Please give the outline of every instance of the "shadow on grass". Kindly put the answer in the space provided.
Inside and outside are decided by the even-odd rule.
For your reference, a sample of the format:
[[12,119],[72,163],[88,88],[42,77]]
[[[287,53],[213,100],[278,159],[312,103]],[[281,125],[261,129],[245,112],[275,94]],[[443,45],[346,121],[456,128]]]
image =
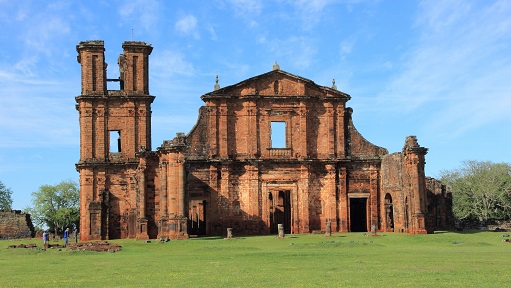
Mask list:
[[[509,231],[507,230],[502,229],[494,230],[479,230],[473,229],[475,230],[467,230],[457,231],[459,230],[453,231],[444,231],[444,233],[448,233],[465,234],[476,234],[492,232],[499,233],[509,233]],[[436,234],[437,234],[436,230],[435,233]]]
[[189,238],[189,240],[198,241],[214,240],[218,240],[226,238],[222,236],[202,236],[204,237],[199,237]]

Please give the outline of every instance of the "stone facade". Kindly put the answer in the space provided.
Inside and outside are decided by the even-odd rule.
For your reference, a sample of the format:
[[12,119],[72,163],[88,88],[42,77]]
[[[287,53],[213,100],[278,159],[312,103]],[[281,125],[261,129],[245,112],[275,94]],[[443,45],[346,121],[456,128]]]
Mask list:
[[[205,105],[200,108],[198,121],[188,134],[178,133],[174,139],[165,142],[153,152],[151,148],[151,105],[155,97],[148,93],[148,59],[153,47],[146,43],[130,41],[123,44],[124,51],[119,58],[120,79],[107,79],[103,41],[86,41],[77,45],[78,61],[82,67],[82,94],[76,98],[80,122],[80,161],[76,166],[80,174],[81,224],[81,240],[125,238],[147,239],[160,237],[178,239],[196,235],[225,235],[227,228],[233,228],[235,235],[245,234],[258,235],[277,233],[278,224],[284,224],[285,233],[306,233],[325,230],[328,224],[332,231],[396,231],[414,234],[432,232],[439,221],[429,221],[427,192],[424,171],[426,148],[420,146],[414,136],[407,137],[402,153],[389,154],[387,150],[370,143],[355,128],[351,119],[352,109],[346,106],[351,97],[333,87],[319,86],[312,81],[281,70],[276,64],[271,71],[224,88],[216,84],[213,91],[202,96]],[[106,90],[108,80],[120,82],[120,90]],[[439,215],[452,208],[446,206],[437,208]]]
[[23,213],[19,210],[11,210],[7,211],[0,211],[0,239],[28,238],[34,236],[34,228],[31,219],[30,214]]

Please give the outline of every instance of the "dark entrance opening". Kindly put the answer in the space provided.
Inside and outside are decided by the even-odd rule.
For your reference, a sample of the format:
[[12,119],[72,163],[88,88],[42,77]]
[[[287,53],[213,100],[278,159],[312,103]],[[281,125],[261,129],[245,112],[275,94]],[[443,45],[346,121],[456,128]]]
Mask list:
[[157,239],[158,233],[158,228],[157,224],[152,216],[148,220],[148,229],[147,231],[149,239]]
[[206,201],[202,200],[192,200],[190,206],[189,213],[188,230],[190,235],[194,235],[205,236],[206,234]]
[[270,205],[269,204],[270,227],[270,233],[274,234],[278,233],[278,224],[284,224],[284,232],[289,235],[291,231],[291,213],[290,190],[285,190],[281,191],[270,192],[268,198]]
[[121,229],[121,218],[120,211],[119,198],[114,196],[115,195],[110,195],[109,208],[109,233],[108,235],[109,239],[120,239],[122,234]]
[[367,232],[366,206],[367,198],[350,198],[350,232]]

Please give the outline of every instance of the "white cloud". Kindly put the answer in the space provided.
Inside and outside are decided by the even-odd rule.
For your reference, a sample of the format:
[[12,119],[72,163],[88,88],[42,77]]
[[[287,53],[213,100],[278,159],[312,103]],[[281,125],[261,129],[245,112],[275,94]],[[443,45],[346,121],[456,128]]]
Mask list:
[[156,28],[159,18],[160,5],[158,1],[154,0],[134,0],[130,1],[123,1],[127,2],[119,8],[119,14],[125,22],[133,23],[133,19],[137,19],[139,23],[144,29],[146,32],[150,32],[152,29]]
[[196,72],[191,62],[187,61],[184,54],[175,51],[167,50],[163,50],[152,55],[151,61],[152,73],[157,77],[163,79],[168,79],[173,75],[181,75],[190,76],[195,74]]
[[261,13],[263,9],[263,1],[255,0],[228,0],[231,8],[233,9],[236,16],[240,18],[247,23],[250,28],[259,27],[258,18]]
[[2,94],[7,92],[10,97],[0,94],[0,132],[3,137],[3,141],[0,141],[0,148],[38,147],[42,146],[49,147],[56,145],[68,145],[77,144],[78,132],[76,129],[76,122],[68,120],[77,118],[76,111],[72,110],[74,99],[71,98],[67,99],[51,96],[35,96],[32,94],[34,90],[51,92],[60,94],[65,92],[56,87],[64,87],[63,83],[56,84],[44,83],[40,84],[36,83],[24,83],[25,86],[11,87],[2,91]]
[[216,41],[218,38],[215,30],[213,26],[211,25],[209,25],[207,29],[210,34],[210,36],[211,40]]
[[309,30],[313,28],[317,23],[321,21],[323,12],[327,6],[336,4],[343,3],[347,4],[353,2],[359,2],[357,1],[328,0],[289,0],[288,3],[293,7],[298,18],[301,22],[304,29]]
[[252,16],[260,14],[263,8],[261,1],[257,0],[231,0],[229,1],[236,13],[243,16],[247,16],[252,15]]
[[385,109],[394,107],[395,113],[412,112],[435,105],[430,115],[431,119],[427,121],[429,129],[444,129],[451,126],[448,137],[454,137],[492,122],[510,118],[511,104],[509,100],[511,64],[511,3],[507,1],[498,1],[478,7],[468,4],[464,1],[445,1],[434,3],[426,1],[420,5],[421,11],[415,29],[421,29],[422,35],[415,46],[404,57],[404,63],[383,92],[378,97],[378,106],[385,105]]
[[21,42],[24,44],[22,51],[17,51],[29,53],[32,58],[41,53],[46,57],[57,54],[54,48],[56,42],[69,34],[71,30],[70,23],[71,13],[66,5],[63,6],[54,4],[50,5],[38,4],[27,2],[22,2],[10,8],[9,11],[11,18],[6,19],[6,28],[8,33],[12,33],[12,41]]
[[199,39],[200,37],[197,26],[197,19],[195,16],[191,15],[187,15],[182,17],[175,23],[175,28],[177,31],[186,35],[192,35],[195,39]]
[[[299,37],[293,36],[286,39],[277,39],[269,40],[264,37],[264,40],[260,39],[259,42],[268,46],[268,48],[280,65],[282,70],[290,71],[294,70],[290,68],[303,69],[310,67],[317,51],[315,40],[309,37]],[[288,63],[291,67],[282,66],[284,63]]]
[[341,42],[340,45],[340,58],[343,59],[349,54],[351,53],[354,46],[355,46],[356,40],[355,41],[352,37],[351,39],[347,39]]
[[18,76],[21,78],[32,77],[36,75],[37,73],[37,66],[36,68],[37,61],[36,57],[31,57],[22,59],[14,65],[15,72],[16,71],[18,71],[21,75]]

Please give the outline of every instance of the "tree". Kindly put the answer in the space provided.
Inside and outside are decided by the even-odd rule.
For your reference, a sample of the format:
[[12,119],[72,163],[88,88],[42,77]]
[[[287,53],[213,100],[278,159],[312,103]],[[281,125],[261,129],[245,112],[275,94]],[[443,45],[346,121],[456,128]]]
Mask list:
[[464,161],[461,168],[450,171],[441,171],[441,181],[452,187],[451,188],[453,197],[453,211],[458,220],[465,221],[474,221],[487,222],[491,220],[511,220],[511,165],[507,163],[500,163],[469,161]]
[[72,228],[73,225],[78,225],[79,219],[79,187],[74,181],[66,180],[54,186],[50,185],[41,185],[38,191],[32,193],[32,203],[35,207],[28,208],[33,220],[39,227],[46,226],[56,234],[60,234],[66,228]]
[[0,180],[0,210],[11,210],[12,208],[12,201],[13,203],[12,196],[12,190],[4,185]]

